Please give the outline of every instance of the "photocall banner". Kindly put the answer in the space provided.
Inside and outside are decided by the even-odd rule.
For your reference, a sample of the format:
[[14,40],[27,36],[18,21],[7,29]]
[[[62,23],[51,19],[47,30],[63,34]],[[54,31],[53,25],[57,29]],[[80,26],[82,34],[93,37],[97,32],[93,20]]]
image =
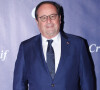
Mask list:
[[[12,90],[13,77],[14,67],[17,56],[18,51],[20,43],[25,40],[30,38],[40,33],[39,32],[34,16],[34,13],[36,5],[42,1],[44,0],[0,0],[0,90]],[[64,30],[67,34],[68,33],[80,36],[86,39],[87,39],[89,45],[89,49],[92,56],[95,67],[95,70],[97,82],[97,90],[100,90],[100,0],[59,0],[52,0],[58,2],[62,7],[63,5],[64,15]]]

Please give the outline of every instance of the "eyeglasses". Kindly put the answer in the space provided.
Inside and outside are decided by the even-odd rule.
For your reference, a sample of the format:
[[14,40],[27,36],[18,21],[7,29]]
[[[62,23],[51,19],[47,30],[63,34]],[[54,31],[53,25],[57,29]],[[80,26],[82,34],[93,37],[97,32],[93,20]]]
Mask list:
[[47,16],[45,15],[44,15],[40,17],[39,17],[42,22],[43,22],[47,21],[48,17],[52,20],[55,20],[58,14],[52,14]]

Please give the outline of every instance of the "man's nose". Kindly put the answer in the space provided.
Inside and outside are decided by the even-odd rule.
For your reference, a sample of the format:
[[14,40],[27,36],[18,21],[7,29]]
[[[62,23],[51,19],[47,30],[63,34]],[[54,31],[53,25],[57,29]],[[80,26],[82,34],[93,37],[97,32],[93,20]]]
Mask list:
[[47,22],[47,23],[51,23],[51,20],[49,16],[48,15]]

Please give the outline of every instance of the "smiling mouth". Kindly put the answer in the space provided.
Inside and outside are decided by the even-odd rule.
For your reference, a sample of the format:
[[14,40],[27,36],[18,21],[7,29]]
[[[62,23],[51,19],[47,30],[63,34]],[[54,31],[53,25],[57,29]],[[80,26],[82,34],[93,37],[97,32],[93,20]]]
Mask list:
[[53,28],[55,26],[51,25],[53,26],[46,26],[46,28]]
[[50,27],[46,27],[49,28],[53,28],[53,26],[48,26]]

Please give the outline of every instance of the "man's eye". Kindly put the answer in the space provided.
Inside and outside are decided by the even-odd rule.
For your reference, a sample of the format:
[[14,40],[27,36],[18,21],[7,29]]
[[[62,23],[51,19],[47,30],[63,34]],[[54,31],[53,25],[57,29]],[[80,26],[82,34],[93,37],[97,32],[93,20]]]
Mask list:
[[42,17],[42,19],[46,19],[46,17]]
[[56,17],[53,15],[51,15],[51,18]]

